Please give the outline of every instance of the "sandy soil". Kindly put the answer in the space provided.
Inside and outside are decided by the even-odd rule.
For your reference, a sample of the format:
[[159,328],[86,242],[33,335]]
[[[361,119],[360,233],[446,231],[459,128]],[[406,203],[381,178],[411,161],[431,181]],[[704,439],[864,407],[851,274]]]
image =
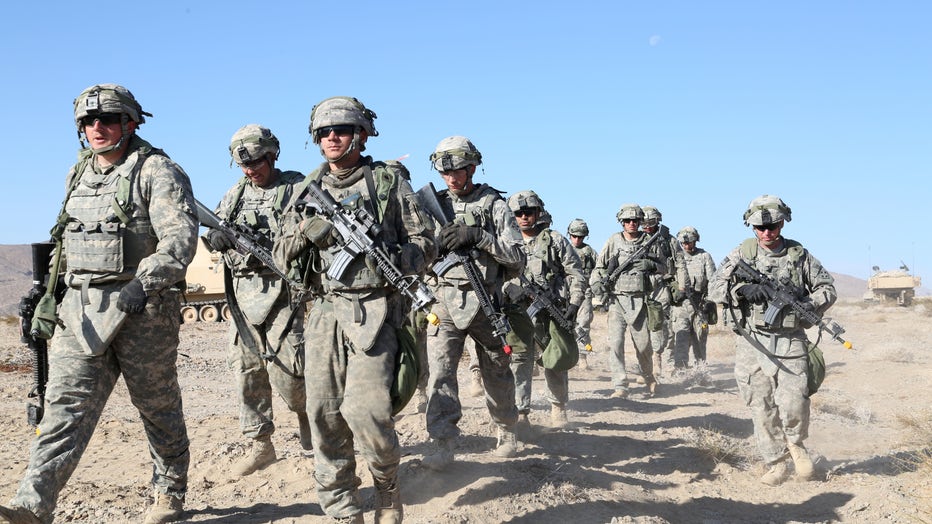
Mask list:
[[[494,429],[480,399],[465,397],[457,460],[448,471],[437,474],[420,467],[426,441],[423,419],[410,405],[396,420],[403,451],[401,479],[407,523],[557,523],[918,522],[932,522],[932,468],[913,465],[917,449],[928,455],[932,438],[930,302],[907,309],[850,302],[836,306],[832,313],[846,328],[856,350],[850,351],[831,341],[821,342],[830,370],[822,390],[813,397],[813,420],[809,444],[818,468],[818,480],[765,487],[756,480],[763,470],[754,449],[748,411],[739,399],[732,374],[732,334],[717,328],[710,337],[708,368],[665,380],[656,399],[641,398],[642,386],[635,386],[631,400],[610,399],[611,387],[604,351],[605,317],[595,317],[591,369],[571,371],[570,429],[551,432],[542,376],[535,380],[533,423],[537,432],[514,459],[499,459],[487,453],[494,445]],[[313,454],[299,447],[296,420],[276,398],[278,431],[273,438],[281,460],[266,469],[244,478],[233,478],[227,470],[247,449],[239,433],[231,379],[223,354],[225,324],[183,326],[179,366],[192,448],[187,518],[194,523],[310,523],[327,521],[318,505],[312,478]],[[140,521],[149,499],[150,464],[141,425],[121,383],[113,395],[84,458],[60,498],[56,522],[117,523]],[[0,453],[0,500],[8,500],[14,493],[26,466],[32,431],[25,423],[24,402],[32,378],[24,367],[29,353],[19,345],[15,324],[0,324]],[[370,509],[374,495],[370,476],[361,462],[362,496]]]

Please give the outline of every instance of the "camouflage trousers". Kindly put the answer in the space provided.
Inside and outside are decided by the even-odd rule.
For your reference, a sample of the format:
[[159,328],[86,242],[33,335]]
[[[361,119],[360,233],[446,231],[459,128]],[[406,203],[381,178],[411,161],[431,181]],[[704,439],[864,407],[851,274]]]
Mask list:
[[494,422],[502,427],[512,428],[518,418],[515,407],[515,382],[509,364],[510,358],[504,352],[500,340],[492,334],[493,328],[487,317],[480,310],[465,329],[458,329],[442,305],[433,307],[441,321],[437,328],[428,332],[428,354],[430,373],[428,384],[429,398],[426,413],[427,432],[432,439],[450,439],[459,435],[458,423],[462,416],[457,373],[468,335],[475,344],[475,361],[481,374],[485,391],[486,406]]
[[[760,364],[761,352],[740,335],[736,339],[736,354],[735,375],[740,395],[750,409],[758,448],[764,460],[769,463],[781,458],[787,453],[787,443],[800,444],[808,437],[810,417],[810,401],[808,397],[807,358],[781,359],[770,358],[770,362],[777,362],[777,366],[768,366],[773,372],[765,371]],[[777,337],[775,353],[783,355],[804,355],[806,350],[805,334],[801,333],[800,337]],[[768,347],[767,338],[759,338],[766,349]]]
[[627,371],[625,365],[625,335],[629,327],[638,362],[646,382],[654,382],[652,358],[653,354],[650,335],[647,325],[647,309],[642,297],[619,295],[612,298],[608,311],[608,332],[609,358],[613,387],[617,390],[627,390],[628,386]]
[[580,305],[576,320],[576,337],[579,343],[580,356],[584,356],[586,352],[585,345],[591,344],[590,327],[594,316],[593,312],[591,292],[587,291],[585,297]]
[[681,305],[672,307],[670,324],[672,332],[673,342],[672,358],[675,368],[687,368],[691,347],[696,364],[706,360],[706,351],[709,328],[698,313],[692,303],[687,300]]
[[[294,315],[292,329],[286,333],[287,325],[291,311],[287,300],[279,300],[272,308],[262,325],[249,325],[253,338],[259,344],[259,348],[247,348],[241,341],[235,324],[231,323],[228,362],[236,377],[240,411],[240,426],[244,436],[253,439],[273,434],[275,429],[273,420],[272,397],[273,387],[292,412],[304,413],[306,409],[306,397],[304,375],[304,304]],[[257,349],[264,355],[257,354]]]
[[320,506],[329,517],[340,518],[355,515],[362,510],[358,493],[359,479],[356,475],[355,445],[366,462],[374,480],[381,483],[396,483],[401,454],[391,410],[390,388],[393,382],[398,343],[396,329],[387,323],[374,327],[378,332],[373,347],[366,352],[356,349],[336,322],[332,302],[317,300],[310,309],[305,337],[313,343],[313,350],[306,353],[305,381],[307,392],[307,407],[315,450],[315,478]]
[[72,331],[61,327],[52,339],[49,351],[49,373],[44,416],[39,427],[39,434],[32,443],[29,466],[11,505],[27,508],[44,522],[51,521],[59,493],[74,471],[90,440],[108,398],[121,373],[133,404],[139,412],[148,441],[149,451],[153,461],[152,482],[157,492],[183,497],[186,492],[189,461],[189,446],[176,367],[179,326],[179,297],[177,292],[165,291],[159,296],[150,297],[143,314],[129,315],[109,347],[99,357],[86,354]]
[[[531,409],[533,371],[536,364],[538,351],[534,351],[513,356],[511,367],[515,377],[516,389],[516,405],[520,414],[529,414]],[[564,406],[568,401],[568,371],[556,371],[544,368],[543,374],[548,388],[547,400],[554,404]],[[535,347],[542,341],[545,343],[549,341],[549,319],[542,322],[535,321]],[[544,348],[540,348],[541,353]]]

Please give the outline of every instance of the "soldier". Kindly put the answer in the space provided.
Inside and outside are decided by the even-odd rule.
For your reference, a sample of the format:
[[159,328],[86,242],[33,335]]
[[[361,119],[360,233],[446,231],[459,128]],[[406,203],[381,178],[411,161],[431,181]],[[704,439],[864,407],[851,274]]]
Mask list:
[[585,243],[585,239],[589,234],[588,224],[580,218],[576,218],[569,224],[567,232],[570,242],[580,259],[582,272],[584,276],[583,284],[585,289],[585,295],[576,319],[577,323],[576,337],[579,344],[580,364],[580,369],[588,369],[587,353],[592,349],[591,345],[590,328],[593,317],[592,300],[592,293],[589,287],[589,279],[594,268],[597,254],[589,244]]
[[61,242],[66,290],[58,314],[61,325],[51,340],[45,412],[33,442],[27,472],[9,508],[0,508],[0,520],[17,524],[51,522],[59,493],[76,468],[116,382],[121,375],[142,420],[153,462],[154,501],[144,520],[149,524],[175,521],[181,518],[187,487],[189,447],[176,368],[181,282],[195,252],[198,227],[190,181],[182,168],[135,133],[148,115],[127,88],[114,84],[98,84],[85,89],[74,101],[74,117],[82,147],[78,162],[68,173],[63,209],[52,237]]
[[[500,457],[512,457],[518,452],[514,428],[517,417],[514,392],[515,383],[501,339],[493,334],[493,324],[484,312],[462,266],[458,264],[437,277],[437,302],[432,309],[441,322],[428,338],[428,352],[430,365],[429,396],[426,418],[428,432],[434,444],[433,452],[423,458],[423,465],[440,471],[454,460],[454,442],[459,433],[457,425],[462,415],[457,374],[467,336],[474,341],[473,362],[481,375],[488,411],[498,429],[498,443],[493,453]],[[447,188],[438,194],[441,204],[453,219],[437,233],[442,253],[463,250],[473,253],[471,257],[494,304],[503,304],[502,287],[508,274],[515,274],[525,263],[521,237],[514,219],[499,191],[484,183],[474,184],[473,177],[482,160],[481,154],[466,137],[452,136],[441,140],[430,157],[432,165],[442,176]]]
[[401,523],[403,514],[398,482],[400,448],[392,417],[391,391],[400,336],[411,303],[387,282],[379,268],[364,254],[354,257],[339,277],[331,277],[326,273],[343,248],[343,240],[329,219],[300,201],[309,183],[318,182],[337,202],[356,210],[356,216],[368,214],[379,224],[378,242],[404,274],[422,274],[436,254],[431,226],[423,222],[403,164],[394,161],[382,162],[363,155],[368,138],[379,135],[374,126],[375,113],[353,97],[326,98],[312,109],[309,130],[325,161],[294,189],[300,200],[285,213],[282,234],[274,249],[276,260],[289,263],[300,256],[310,256],[311,286],[320,291],[309,310],[305,335],[314,348],[306,352],[305,374],[308,410],[315,449],[315,477],[320,505],[328,516],[340,522],[363,523],[362,506],[359,498],[354,443],[368,463],[377,495],[375,522]]
[[[641,224],[641,230],[650,235],[660,232],[660,238],[652,246],[651,250],[654,256],[665,260],[666,273],[654,273],[650,275],[651,288],[649,302],[651,306],[658,307],[661,313],[660,329],[650,330],[651,346],[654,352],[654,375],[659,376],[662,372],[662,356],[668,346],[672,346],[670,332],[671,304],[671,293],[678,290],[682,292],[687,276],[683,261],[682,248],[666,226],[661,224],[662,214],[655,206],[643,206],[644,217]],[[672,361],[671,350],[668,354],[668,361]]]
[[[276,454],[271,438],[275,430],[272,406],[273,387],[291,411],[297,413],[302,448],[312,449],[310,429],[308,424],[304,378],[304,302],[298,303],[292,311],[288,287],[277,274],[253,256],[238,254],[232,241],[224,232],[211,229],[204,238],[211,249],[222,252],[229,277],[225,279],[226,293],[236,295],[230,305],[241,309],[246,322],[230,324],[229,363],[236,376],[240,409],[240,425],[243,435],[253,440],[252,451],[231,469],[235,476],[248,475],[275,462]],[[297,171],[282,171],[274,166],[280,151],[279,141],[269,129],[256,124],[248,124],[237,131],[231,139],[230,154],[245,175],[225,194],[216,211],[219,217],[260,239],[260,246],[270,250],[279,233],[281,214],[294,198],[293,186],[305,178]],[[238,334],[241,328],[251,333],[245,340]],[[254,348],[247,345],[250,340],[256,342]]]
[[716,269],[714,262],[710,254],[696,245],[699,240],[699,233],[693,226],[686,226],[678,232],[677,238],[683,248],[684,262],[688,279],[684,291],[674,290],[671,312],[671,327],[673,335],[673,351],[674,369],[683,369],[687,367],[689,356],[689,348],[693,347],[693,354],[697,365],[706,362],[706,346],[710,324],[714,324],[717,317],[716,304],[707,301],[708,285]]
[[647,396],[651,398],[656,392],[656,382],[652,370],[652,349],[649,331],[649,319],[648,302],[651,290],[650,283],[653,275],[666,273],[666,259],[646,256],[634,261],[620,273],[613,282],[609,282],[609,276],[624,262],[648,241],[650,235],[638,229],[645,214],[638,204],[623,204],[616,216],[617,220],[623,225],[623,231],[612,234],[599,254],[590,281],[594,299],[608,309],[608,334],[611,353],[609,357],[614,389],[611,398],[627,398],[629,393],[625,362],[624,347],[626,330],[630,325],[632,340],[647,389]]
[[[527,255],[527,263],[523,276],[550,292],[553,297],[559,297],[565,310],[564,316],[572,322],[576,320],[585,291],[579,258],[572,246],[561,234],[550,229],[550,221],[542,200],[534,191],[526,190],[510,195],[508,205],[515,216],[524,241],[524,249]],[[548,386],[551,405],[551,427],[559,429],[567,426],[566,405],[568,401],[568,372],[545,369],[544,376]],[[534,352],[516,356],[512,365],[516,383],[516,395],[521,427],[525,427],[530,407]],[[542,311],[534,320],[537,339],[545,349],[550,337],[549,333],[551,318]],[[521,291],[522,283],[513,280],[506,288],[511,301],[520,304],[525,308],[530,305],[530,299]]]
[[809,429],[810,409],[807,375],[807,339],[805,328],[809,327],[792,308],[784,308],[770,324],[763,321],[770,295],[763,284],[745,282],[735,273],[737,261],[742,260],[768,277],[787,280],[800,290],[799,298],[805,307],[820,315],[833,305],[837,297],[833,278],[815,257],[798,242],[783,237],[781,233],[785,223],[791,220],[791,210],[779,197],[763,195],[751,201],[743,217],[745,224],[753,227],[755,237],[745,240],[723,260],[710,285],[709,298],[725,307],[724,318],[737,333],[735,374],[740,394],[750,408],[758,447],[769,468],[760,479],[766,485],[779,485],[788,477],[787,454],[792,458],[797,478],[808,481],[814,474],[814,468],[804,444]]

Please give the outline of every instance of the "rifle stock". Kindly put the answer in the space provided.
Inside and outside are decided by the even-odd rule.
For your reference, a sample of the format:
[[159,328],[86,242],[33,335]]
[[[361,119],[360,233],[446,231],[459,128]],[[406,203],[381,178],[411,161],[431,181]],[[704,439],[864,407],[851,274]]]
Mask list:
[[829,318],[820,317],[813,311],[805,307],[801,301],[796,298],[796,288],[792,283],[776,280],[762,273],[740,258],[736,261],[736,272],[738,276],[749,282],[761,285],[767,290],[769,296],[768,307],[764,316],[764,321],[767,326],[772,326],[778,315],[784,308],[789,307],[793,309],[799,317],[828,334],[847,349],[853,349],[852,343],[840,337],[846,331],[841,325]]

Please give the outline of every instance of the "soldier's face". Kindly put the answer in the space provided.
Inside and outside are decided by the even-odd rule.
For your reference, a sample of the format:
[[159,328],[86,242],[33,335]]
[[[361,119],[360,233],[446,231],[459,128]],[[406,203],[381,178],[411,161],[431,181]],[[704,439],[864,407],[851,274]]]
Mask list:
[[777,223],[764,225],[757,225],[753,226],[755,234],[761,246],[772,249],[779,244],[782,228],[785,222],[781,221]]
[[265,188],[271,185],[274,181],[272,176],[273,172],[273,166],[268,154],[254,161],[241,164],[240,166],[244,174],[252,183],[261,188]]
[[640,225],[640,219],[623,219],[622,222],[623,228],[626,233],[633,234],[637,232]]
[[696,242],[694,241],[689,241],[691,242],[683,241],[685,242],[681,242],[681,245],[684,250],[688,253],[692,254],[695,250],[696,246]]
[[[99,149],[111,146],[117,144],[122,136],[122,130],[120,121],[114,122],[110,120],[97,118],[87,118],[83,128],[90,147],[93,149]],[[127,130],[131,132],[136,129],[136,122],[131,120],[127,122]],[[107,124],[103,120],[107,120]]]
[[573,246],[577,248],[582,247],[584,242],[584,237],[580,236],[572,235],[568,235],[570,236],[570,240]]
[[440,172],[449,191],[457,196],[470,194],[474,187],[472,180],[473,175],[476,166],[468,165],[461,169],[451,170]]
[[522,208],[515,212],[516,221],[519,227],[522,231],[532,228],[536,225],[540,215],[540,210],[536,208]]
[[[353,133],[348,134],[344,132],[331,129],[326,136],[320,134],[320,147],[322,155],[329,161],[335,161],[347,152],[352,144],[354,137]],[[365,130],[359,129],[359,146],[342,160],[341,163],[355,163],[361,155],[362,145],[365,144],[367,137]],[[343,126],[333,126],[334,128]]]

